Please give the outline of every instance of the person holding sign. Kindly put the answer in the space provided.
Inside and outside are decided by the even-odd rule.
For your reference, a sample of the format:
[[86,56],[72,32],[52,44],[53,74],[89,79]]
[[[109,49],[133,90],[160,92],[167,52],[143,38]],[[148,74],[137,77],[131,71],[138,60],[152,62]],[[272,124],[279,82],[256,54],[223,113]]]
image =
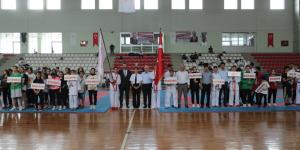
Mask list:
[[[212,89],[211,88],[212,100],[211,98],[212,102],[212,107],[218,107],[219,105],[219,93],[222,86],[223,85],[219,84],[213,82]],[[212,80],[222,80],[222,78],[220,74],[219,75],[218,67],[216,66],[213,67]]]
[[140,106],[140,99],[141,89],[142,81],[142,77],[139,73],[138,67],[134,69],[134,74],[132,74],[130,78],[131,84],[132,93],[133,99],[133,107],[135,108],[139,108]]
[[[276,106],[276,102],[277,92],[278,84],[277,82],[273,82],[269,81],[270,87],[268,91],[268,102],[270,106],[271,103],[271,99],[273,95],[273,106]],[[272,69],[270,75],[270,77],[276,77],[276,73],[275,69]]]
[[[201,80],[200,78],[193,78],[195,79],[190,79],[190,85],[191,93],[192,107],[200,107],[200,98],[199,94],[200,96],[199,92],[202,87]],[[198,73],[195,66],[194,68],[193,66],[191,73]],[[195,102],[195,96],[196,98],[196,105]]]
[[77,74],[76,70],[71,70],[71,75],[76,76],[77,76],[77,79],[75,80],[71,80],[67,81],[67,83],[69,91],[68,90],[69,98],[69,108],[72,109],[77,109],[78,107],[78,91],[81,89],[79,77]]
[[240,87],[241,91],[241,95],[243,106],[244,107],[248,106],[249,108],[253,103],[251,94],[251,90],[254,84],[255,79],[253,78],[245,78],[244,74],[249,73],[251,73],[250,66],[248,65],[246,66],[244,71],[242,71],[241,75],[242,79],[241,77]]
[[[22,94],[21,90],[22,86],[21,81],[20,83],[14,82],[15,83],[11,83],[10,87],[11,91],[11,95],[13,107],[10,109],[11,111],[16,110],[16,103],[18,103],[19,109],[20,111],[24,109],[25,107],[24,101],[21,100]],[[19,73],[17,65],[16,67],[15,65],[12,69],[13,71],[11,75],[9,76],[11,77],[15,77],[20,78],[23,76]]]
[[79,74],[79,79],[80,87],[81,87],[79,91],[78,92],[78,96],[79,104],[81,108],[84,108],[84,103],[86,90],[85,79],[84,75],[84,71],[80,71]]
[[[34,95],[33,95],[35,102],[35,106],[36,110],[43,110],[44,106],[44,99],[43,90],[41,89],[36,89],[30,88],[33,89]],[[37,72],[36,77],[33,81],[33,83],[44,84],[44,80],[41,77],[41,72]]]
[[267,105],[267,100],[268,90],[270,86],[265,76],[263,76],[261,84],[259,85],[255,91],[257,94],[257,101],[258,107],[260,107],[262,103],[262,98],[264,98],[264,107],[268,106]]
[[177,83],[178,95],[178,108],[182,107],[181,106],[181,98],[183,94],[184,97],[185,107],[188,108],[188,99],[187,95],[188,93],[188,89],[190,85],[190,83],[189,76],[187,71],[185,71],[185,67],[182,63],[179,68],[179,70],[176,74],[178,85]]
[[111,107],[114,108],[118,108],[119,106],[119,85],[121,82],[120,75],[116,72],[118,72],[118,69],[116,68],[114,68],[111,73],[109,81],[110,81],[110,89],[109,91],[110,95],[110,99]]
[[[240,98],[240,94],[239,85],[241,78],[240,76],[230,76],[229,78],[228,76],[229,92],[229,106],[239,106],[240,102],[239,103]],[[237,71],[237,67],[236,66],[232,66],[231,69],[232,72],[236,72]]]
[[8,70],[4,70],[3,73],[1,83],[1,90],[4,103],[4,108],[10,108],[11,105],[12,107],[12,102],[10,94],[10,83],[7,82],[7,78],[11,75],[9,75],[9,71]]
[[[57,85],[52,85],[48,84],[49,86],[50,103],[51,107],[52,105],[52,110],[55,110],[57,105],[58,99],[58,93],[60,89],[60,84],[59,86]],[[48,77],[48,80],[51,79],[55,81],[60,81],[60,78],[57,76],[56,72],[52,71],[51,76]]]
[[205,64],[204,67],[204,72],[202,74],[202,88],[203,86],[201,93],[201,108],[205,107],[204,106],[204,99],[206,95],[207,102],[206,105],[209,109],[210,105],[210,101],[211,87],[212,78],[212,74],[209,69],[208,66],[208,64]]
[[[18,69],[20,74],[21,74],[22,78],[21,79],[22,87],[21,92],[22,90],[22,94],[21,101],[24,101],[24,105],[26,108],[26,105],[30,107],[31,106],[33,106],[34,102],[34,98],[32,97],[33,93],[31,93],[30,97],[28,93],[27,94],[28,90],[28,81],[29,79],[27,73],[26,74],[23,67],[19,67]],[[29,97],[31,98],[29,101]]]
[[[90,109],[94,110],[96,109],[97,101],[97,93],[98,89],[96,84],[91,84],[89,85],[88,86],[89,99],[90,103]],[[95,68],[91,68],[90,71],[90,75],[86,78],[89,79],[98,79],[98,77],[97,77]]]
[[60,84],[61,82],[60,88],[58,94],[58,106],[59,104],[58,108],[59,110],[66,109],[68,100],[68,94],[69,96],[68,91],[69,93],[67,82],[64,78],[64,74],[63,71],[59,71],[58,73],[60,80]]
[[[166,88],[165,107],[168,108],[171,106],[174,108],[179,106],[177,106],[178,104],[177,97],[176,84],[166,84],[165,82]],[[169,68],[168,71],[169,73],[164,75],[164,78],[167,79],[176,79],[177,81],[177,78],[175,73],[173,69],[174,68]],[[172,106],[171,104],[172,102]]]

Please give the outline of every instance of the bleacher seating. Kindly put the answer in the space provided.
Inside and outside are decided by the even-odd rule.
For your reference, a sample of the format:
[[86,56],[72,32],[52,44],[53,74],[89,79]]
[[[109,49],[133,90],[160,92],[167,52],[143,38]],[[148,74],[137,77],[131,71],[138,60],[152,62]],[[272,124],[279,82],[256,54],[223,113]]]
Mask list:
[[[124,63],[126,63],[129,70],[133,70],[136,66],[137,64],[139,68],[141,68],[146,65],[150,66],[150,68],[152,68],[156,65],[157,61],[157,55],[155,54],[144,54],[143,57],[137,56],[129,56],[129,54],[115,54],[116,58],[115,56],[114,63],[114,67],[120,68]],[[167,67],[167,65],[171,64],[171,58],[169,54],[164,54],[163,60],[164,62],[165,67]]]
[[88,70],[93,67],[97,66],[98,61],[96,53],[75,53],[55,54],[41,54],[37,53],[39,54],[24,54],[24,58],[25,62],[32,66],[34,70],[35,69],[39,67],[43,67],[45,66],[50,67],[54,67],[59,66],[62,68],[68,67],[72,69],[77,69],[78,67],[82,67],[86,70]]
[[300,54],[290,53],[254,53],[256,54],[252,54],[252,55],[256,61],[260,64],[265,71],[269,71],[272,69],[276,69],[278,73],[279,72],[282,72],[284,67],[285,66],[292,63],[295,64],[300,64]]
[[199,71],[203,71],[204,67],[203,64],[207,63],[208,64],[211,66],[218,66],[221,62],[225,62],[226,63],[226,67],[229,69],[234,65],[239,66],[243,66],[250,63],[250,61],[248,61],[241,55],[243,54],[228,53],[218,54],[214,54],[202,53],[201,56],[198,56],[198,59],[194,61],[191,60],[190,57],[193,54],[184,54],[182,55],[186,55],[188,59],[184,60],[183,61],[184,64],[187,70],[193,67],[197,67],[198,72]]

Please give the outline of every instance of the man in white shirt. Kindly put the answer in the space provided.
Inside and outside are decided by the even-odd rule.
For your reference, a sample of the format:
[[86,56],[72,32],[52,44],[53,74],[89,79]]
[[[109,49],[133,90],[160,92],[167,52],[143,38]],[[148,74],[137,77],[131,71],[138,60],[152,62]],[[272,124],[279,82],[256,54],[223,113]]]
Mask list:
[[151,91],[153,78],[153,73],[149,72],[149,66],[145,65],[144,70],[145,71],[141,74],[142,78],[142,89],[143,93],[144,107],[142,108],[151,108],[151,93],[152,95]]
[[220,90],[219,93],[219,106],[221,106],[222,104],[222,93],[223,95],[223,105],[225,106],[227,106],[229,97],[228,79],[228,71],[225,67],[225,63],[223,61],[220,65],[219,74],[221,76],[221,80],[222,78],[225,82],[226,83],[222,85]]
[[182,107],[181,106],[181,97],[183,93],[185,103],[185,107],[188,108],[188,101],[187,97],[189,85],[190,85],[189,76],[187,71],[185,71],[185,67],[182,63],[179,68],[179,70],[176,74],[178,84],[177,88],[178,86],[178,108]]
[[139,108],[140,106],[140,97],[141,91],[142,81],[142,77],[140,73],[139,75],[139,71],[137,67],[134,69],[134,73],[133,73],[130,78],[131,84],[132,93],[133,99],[133,107],[135,108]]
[[[166,84],[166,88],[165,103],[165,108],[169,108],[171,105],[174,109],[175,106],[176,108],[178,104],[177,103],[177,97],[176,84]],[[166,73],[164,77],[165,79],[170,78],[176,78],[176,75],[172,68],[170,68],[168,69],[169,73],[166,77]]]

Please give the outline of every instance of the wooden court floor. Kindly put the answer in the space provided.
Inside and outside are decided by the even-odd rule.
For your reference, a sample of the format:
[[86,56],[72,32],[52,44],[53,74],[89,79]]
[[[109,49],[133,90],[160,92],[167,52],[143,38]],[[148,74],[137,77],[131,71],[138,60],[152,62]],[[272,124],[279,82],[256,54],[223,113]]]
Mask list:
[[251,149],[274,150],[280,149],[287,150],[300,150],[300,112],[293,111],[285,112],[270,112],[220,113],[160,113],[155,110],[121,110],[119,111],[110,111],[106,113],[24,113],[20,114],[16,113],[4,113],[0,114],[0,150],[44,150],[48,149],[59,150],[67,150],[71,149],[88,150],[117,149],[128,149],[137,150],[142,149],[149,150],[156,149],[160,150],[177,149],[187,149],[220,150],[226,149],[230,150],[239,149],[251,150]]

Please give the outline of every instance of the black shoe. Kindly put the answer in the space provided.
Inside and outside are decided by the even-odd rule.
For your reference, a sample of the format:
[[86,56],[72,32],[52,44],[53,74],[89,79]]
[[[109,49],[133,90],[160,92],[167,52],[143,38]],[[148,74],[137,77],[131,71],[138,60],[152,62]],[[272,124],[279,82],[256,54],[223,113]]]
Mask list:
[[207,108],[210,108],[210,105],[206,105]]
[[147,108],[146,104],[143,108]]
[[188,105],[185,105],[185,108],[189,108]]
[[120,105],[120,109],[122,109],[123,105]]
[[204,108],[204,105],[201,105],[201,108]]
[[178,105],[178,108],[181,108],[181,105]]

